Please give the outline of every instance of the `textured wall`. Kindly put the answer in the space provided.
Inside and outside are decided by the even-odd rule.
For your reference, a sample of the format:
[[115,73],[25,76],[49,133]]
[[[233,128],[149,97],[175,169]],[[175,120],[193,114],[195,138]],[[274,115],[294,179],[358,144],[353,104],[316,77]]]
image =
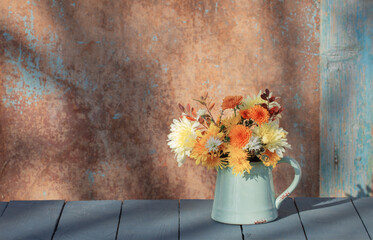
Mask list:
[[373,25],[373,0],[351,0],[347,1],[323,0],[321,7],[321,38],[320,42],[321,62],[321,180],[320,196],[373,196],[372,186],[373,178],[373,143],[372,139],[373,131],[373,57],[372,53]]
[[[0,0],[0,63],[1,67],[0,106],[1,137],[0,142],[0,200],[19,199],[89,199],[180,198],[213,198],[215,173],[189,162],[179,169],[166,143],[167,136],[172,119],[180,116],[176,106],[177,102],[186,103],[208,90],[219,104],[225,95],[242,94],[255,94],[261,89],[268,87],[281,97],[281,102],[286,108],[281,125],[289,132],[289,141],[293,148],[288,155],[298,159],[305,173],[295,195],[317,196],[319,191],[319,85],[318,69],[319,57],[319,4],[317,0],[281,1],[250,0],[194,1],[64,0]],[[275,185],[283,190],[292,178],[287,167],[275,168]]]

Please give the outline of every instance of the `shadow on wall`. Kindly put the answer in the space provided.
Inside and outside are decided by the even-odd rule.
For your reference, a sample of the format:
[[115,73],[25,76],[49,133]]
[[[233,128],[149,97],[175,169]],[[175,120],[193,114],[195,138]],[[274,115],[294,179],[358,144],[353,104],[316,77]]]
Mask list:
[[365,186],[365,190],[360,184],[357,184],[358,192],[356,196],[351,195],[347,193],[345,193],[346,197],[351,198],[356,198],[369,197],[373,195],[373,189],[368,185]]
[[[7,131],[3,134],[7,153],[0,163],[0,191],[9,198],[27,199],[48,198],[64,198],[68,200],[98,199],[177,198],[181,196],[206,196],[213,191],[211,183],[214,175],[203,170],[187,169],[179,170],[166,144],[171,118],[177,114],[175,100],[182,92],[178,83],[186,70],[173,69],[165,63],[172,63],[176,66],[198,61],[198,54],[184,56],[183,48],[190,52],[198,49],[188,46],[201,44],[187,33],[203,34],[201,30],[207,26],[224,26],[229,16],[217,15],[194,30],[195,25],[178,29],[192,19],[198,6],[192,1],[186,3],[187,10],[180,8],[188,21],[182,21],[166,11],[157,13],[157,3],[122,1],[98,1],[93,5],[83,1],[78,2],[41,0],[21,7],[14,3],[13,8],[17,15],[9,15],[2,23],[0,48],[5,48],[1,64],[6,63],[8,72],[4,94],[11,99],[11,107],[2,107],[3,118],[1,125]],[[264,57],[259,58],[256,85],[262,89],[268,85],[277,89],[278,95],[284,95],[282,105],[289,106],[289,112],[284,118],[285,126],[301,144],[296,146],[295,153],[301,152],[299,160],[307,169],[298,192],[303,195],[315,195],[318,188],[313,180],[317,178],[317,162],[307,158],[318,151],[318,144],[313,144],[303,153],[303,146],[307,146],[306,141],[318,141],[318,133],[308,125],[316,123],[301,117],[314,107],[311,97],[304,97],[298,108],[293,103],[293,97],[307,85],[310,79],[301,79],[304,74],[296,62],[306,63],[305,57],[299,54],[297,44],[304,38],[301,27],[297,21],[284,22],[291,8],[278,1],[257,4],[263,15],[258,21],[259,28],[265,32],[259,56],[273,56],[274,60]],[[293,176],[283,171],[279,172],[278,182],[290,181]],[[204,35],[207,42],[217,36],[215,32]],[[30,105],[25,102],[25,92],[33,97]],[[218,11],[223,3],[210,3]],[[8,92],[12,84],[23,86]],[[45,24],[45,32],[34,29]],[[204,75],[207,70],[203,69],[195,75]],[[256,59],[253,53],[248,53],[249,58]],[[42,194],[48,190],[55,195]],[[197,84],[197,80],[192,78],[191,84]],[[40,90],[35,93],[33,83]],[[231,61],[230,56],[226,56],[225,62]],[[201,191],[201,184],[208,186]]]
[[[30,198],[37,199],[37,193],[47,189],[56,193],[59,198],[76,199],[90,199],[173,198],[176,192],[183,190],[177,188],[172,181],[168,181],[168,168],[163,166],[167,160],[157,161],[162,155],[162,150],[157,149],[158,141],[167,142],[155,136],[165,137],[159,132],[168,130],[170,100],[173,94],[170,90],[170,75],[163,71],[157,57],[151,59],[141,51],[148,43],[142,43],[136,30],[125,24],[124,20],[110,21],[110,15],[121,16],[121,11],[130,9],[122,3],[114,3],[110,8],[101,4],[93,8],[87,8],[86,21],[80,23],[81,13],[74,10],[75,5],[58,1],[52,4],[41,0],[36,8],[44,8],[46,13],[50,14],[48,24],[54,24],[50,34],[59,38],[52,43],[46,43],[40,40],[42,34],[33,30],[33,17],[24,17],[26,32],[33,36],[32,41],[16,29],[1,29],[1,45],[5,50],[2,55],[7,80],[4,86],[4,95],[8,100],[9,105],[2,103],[2,125],[6,130],[3,141],[7,142],[4,158],[1,163],[1,192],[9,198],[26,199]],[[33,96],[29,104],[21,100],[25,98],[25,92]],[[25,186],[31,185],[28,192],[22,193]],[[17,83],[23,87],[10,90]],[[59,64],[55,64],[54,56],[58,56]],[[35,12],[35,18],[43,24],[39,17]],[[39,91],[35,94],[35,84]],[[49,91],[48,86],[52,86],[53,91]],[[10,180],[12,186],[5,185]],[[115,35],[112,30],[119,30]],[[162,85],[157,82],[162,78]]]

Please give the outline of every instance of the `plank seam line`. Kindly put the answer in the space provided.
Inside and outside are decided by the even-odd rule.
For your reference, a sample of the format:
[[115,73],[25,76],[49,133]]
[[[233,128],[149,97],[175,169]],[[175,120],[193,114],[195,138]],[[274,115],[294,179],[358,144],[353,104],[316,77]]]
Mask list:
[[240,225],[241,234],[242,236],[242,240],[245,240],[243,231],[243,227],[244,226]]
[[357,213],[363,225],[365,230],[366,230],[366,234],[367,233],[369,238],[371,239],[369,240],[373,240],[372,239],[368,231],[364,222],[361,217],[359,212],[356,207],[352,199],[350,199],[350,200],[352,204],[355,209],[355,210]]
[[178,240],[180,240],[180,198],[178,201]]
[[119,217],[117,228],[116,233],[115,240],[117,240],[119,232],[120,222],[122,213],[122,209],[123,207],[124,201],[121,201],[121,205]]
[[62,213],[66,204],[65,200],[63,204],[63,205],[60,211],[60,213],[55,226],[51,239],[52,240],[53,240],[53,239],[55,235],[62,215]]
[[9,203],[8,201],[3,211],[1,212],[0,217],[3,215],[9,204]]
[[308,240],[308,239],[303,223],[301,219],[300,212],[295,199],[294,197],[293,202],[296,208],[299,219],[304,233],[306,240]]

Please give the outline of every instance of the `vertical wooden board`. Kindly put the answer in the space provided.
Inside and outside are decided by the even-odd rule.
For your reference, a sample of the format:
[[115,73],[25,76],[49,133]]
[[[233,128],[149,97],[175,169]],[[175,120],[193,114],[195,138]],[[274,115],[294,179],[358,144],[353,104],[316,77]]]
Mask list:
[[373,125],[372,121],[373,115],[372,107],[373,103],[372,65],[373,13],[373,1],[369,0],[350,1],[324,0],[321,4],[321,31],[320,46],[321,60],[320,64],[321,72],[320,80],[321,88],[320,110],[321,114],[320,125],[321,129],[320,136],[321,158],[320,167],[321,171],[320,196],[328,197],[333,196],[343,197],[348,196],[360,197],[368,196],[372,193],[373,143],[372,139]]
[[24,239],[31,240],[35,239],[42,240],[49,240],[51,239],[58,221],[62,209],[65,201],[59,200],[57,201],[10,201],[0,220],[0,232],[1,240],[7,240]]
[[0,217],[1,217],[8,204],[8,202],[0,202]]
[[319,240],[328,240],[333,239],[343,240],[360,239],[358,240],[370,239],[350,199],[348,198],[295,198],[295,203],[298,208],[301,220],[308,240],[318,239]]
[[141,240],[145,239],[160,240],[178,240],[178,200],[127,200],[123,202],[122,213],[118,233],[118,240]]
[[298,213],[295,205],[293,199],[287,198],[282,204],[278,212],[280,216],[275,221],[263,224],[253,225],[243,225],[243,233],[245,239],[260,240],[265,240],[269,239],[273,240],[277,239],[282,240],[282,239],[293,240],[297,240],[306,239]]
[[213,200],[180,200],[180,240],[203,240],[207,239],[222,240],[230,239],[231,240],[237,239],[238,240],[242,239],[242,235],[241,230],[239,225],[233,225],[223,224],[215,221],[211,219],[211,215]]
[[118,226],[122,202],[114,200],[107,200],[103,201],[81,201],[67,202],[62,213],[54,238],[54,240],[72,240],[76,239],[83,240],[90,240],[94,239],[107,240],[115,240]]
[[373,198],[361,198],[357,199],[353,199],[353,203],[355,206],[359,214],[361,219],[363,222],[370,237],[373,237]]

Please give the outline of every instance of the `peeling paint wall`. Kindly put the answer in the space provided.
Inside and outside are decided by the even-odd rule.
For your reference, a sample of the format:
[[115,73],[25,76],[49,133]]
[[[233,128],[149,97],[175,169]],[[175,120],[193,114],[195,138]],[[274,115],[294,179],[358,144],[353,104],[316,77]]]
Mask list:
[[[106,199],[213,198],[216,173],[189,162],[179,169],[166,143],[170,122],[179,115],[176,103],[187,103],[207,90],[219,104],[224,96],[236,94],[255,94],[261,89],[268,87],[281,97],[281,102],[286,108],[281,124],[289,133],[289,142],[294,148],[287,153],[299,161],[305,173],[294,195],[317,196],[319,189],[319,79],[318,75],[319,53],[319,2],[310,0],[296,1],[235,0],[207,1],[157,1],[21,0],[0,0],[0,97],[0,155],[0,200],[21,199]],[[278,191],[285,189],[292,179],[289,168],[280,165],[275,170],[275,184]]]
[[373,66],[372,54],[373,24],[373,2],[369,0],[340,1],[324,0],[321,6],[321,39],[320,43],[321,61],[321,164],[321,177],[320,196],[356,196],[360,197],[372,195],[373,169],[373,144],[372,140],[373,130],[373,93],[373,76],[372,72]]

